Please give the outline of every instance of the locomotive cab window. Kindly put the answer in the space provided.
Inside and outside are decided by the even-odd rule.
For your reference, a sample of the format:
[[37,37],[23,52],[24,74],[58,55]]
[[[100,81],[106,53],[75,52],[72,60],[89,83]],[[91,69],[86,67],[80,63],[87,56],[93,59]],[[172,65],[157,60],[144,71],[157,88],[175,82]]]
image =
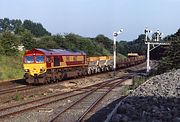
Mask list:
[[44,56],[36,56],[36,63],[44,63]]
[[34,63],[34,57],[32,56],[25,56],[24,62],[27,63]]
[[51,62],[51,58],[50,57],[46,57],[46,62],[49,63]]
[[60,62],[59,57],[56,57],[55,55],[54,60],[54,66],[60,66]]

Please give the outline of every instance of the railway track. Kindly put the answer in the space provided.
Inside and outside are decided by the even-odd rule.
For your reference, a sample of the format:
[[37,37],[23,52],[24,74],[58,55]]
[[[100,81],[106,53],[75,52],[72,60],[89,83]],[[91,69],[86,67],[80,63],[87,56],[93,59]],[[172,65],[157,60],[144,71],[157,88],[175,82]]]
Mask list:
[[[83,105],[83,103],[88,101],[88,105],[89,104],[87,108],[82,112],[80,116],[78,116],[77,122],[85,121],[84,120],[84,119],[88,113],[90,113],[93,108],[95,108],[96,105],[101,102],[106,95],[112,91],[112,89],[113,89],[118,86],[123,82],[129,78],[129,76],[123,78],[122,79],[114,80],[105,84],[102,84],[95,88],[90,91],[84,95],[82,95],[79,99],[75,101],[70,105],[65,108],[65,109],[58,113],[53,117],[49,120],[49,122],[53,122],[57,121],[57,122],[61,120],[61,118],[59,119],[57,118],[63,114],[68,111],[72,111],[77,107],[78,108],[82,105]],[[104,88],[106,87],[107,88],[100,92],[98,92],[98,91]],[[93,98],[94,96],[95,100],[91,100],[89,99]],[[78,107],[76,106],[80,106]],[[71,112],[67,112],[69,113]],[[68,121],[67,119],[66,121]]]
[[38,88],[51,87],[55,86],[59,83],[61,82],[57,82],[53,84],[39,85],[35,86],[29,85],[20,85],[8,88],[0,90],[0,95],[5,95],[5,94],[17,92],[30,90],[33,89]]
[[[0,95],[5,95],[5,94],[17,92],[22,91],[30,90],[39,87],[37,88],[52,86],[56,85],[61,82],[55,82],[57,83],[52,83],[38,86],[34,86],[22,85],[15,86],[11,85],[13,86],[5,89],[0,90]],[[100,73],[96,74],[88,75],[85,77],[89,77],[102,74],[103,73]],[[62,80],[66,82],[67,80],[68,82],[68,79],[64,79],[66,80]],[[76,79],[80,79],[83,77],[78,77],[80,78],[76,78]]]
[[[52,84],[45,84],[47,85],[41,86],[26,86],[28,85],[24,86],[25,85],[21,86],[23,85],[17,85],[19,86],[12,87],[5,89],[0,90],[0,95],[4,95],[9,93],[13,93],[16,92],[29,90],[39,87],[39,88],[42,87],[47,86],[51,86]],[[106,72],[102,72],[100,73],[88,75],[85,77],[89,77],[97,75],[103,74]],[[133,66],[133,67],[123,69],[121,70],[132,69],[134,68],[137,69],[136,67],[138,66]],[[77,78],[75,79],[78,79],[83,78],[81,77]],[[55,84],[57,84],[59,82],[55,83],[52,83]],[[62,81],[66,81],[68,80],[64,80]],[[18,79],[21,80],[23,79]]]
[[12,93],[20,91],[29,90],[37,87],[35,86],[18,86],[16,87],[9,88],[1,90],[0,91],[0,95],[4,95],[10,93]]
[[[39,86],[30,86],[24,85],[26,86],[22,85],[24,86],[21,85],[17,86],[4,89],[0,90],[0,95],[5,95],[5,94],[17,92],[31,90],[32,89],[46,87],[50,87],[58,84],[59,83],[61,82],[55,82],[57,83],[43,85]],[[64,80],[65,82],[69,80]],[[82,78],[81,76],[79,79]],[[100,74],[95,74],[98,75]],[[90,77],[90,76],[86,76],[89,77]],[[90,75],[92,76],[94,75]]]
[[[80,118],[79,119],[80,122],[85,116],[95,105],[99,103],[99,101],[103,99],[103,97],[109,93],[112,89],[121,84],[121,82],[122,82],[128,78],[129,78],[129,75],[123,77],[109,80],[93,85],[82,88],[77,89],[67,92],[62,92],[58,93],[45,97],[27,102],[20,104],[3,108],[0,109],[0,120],[6,117],[11,116],[30,110],[38,108],[52,104],[63,100],[72,98],[76,96],[83,100],[84,99],[101,89],[103,93],[104,94],[95,101],[93,103],[87,110],[85,114]],[[63,113],[74,106],[74,105],[78,104],[81,100],[80,100],[73,102],[73,105],[71,105],[62,111],[65,111],[63,112],[62,112],[51,119],[50,121],[52,121],[57,120],[55,119],[59,117],[59,115]],[[102,89],[106,87],[109,89],[105,91],[104,93]]]

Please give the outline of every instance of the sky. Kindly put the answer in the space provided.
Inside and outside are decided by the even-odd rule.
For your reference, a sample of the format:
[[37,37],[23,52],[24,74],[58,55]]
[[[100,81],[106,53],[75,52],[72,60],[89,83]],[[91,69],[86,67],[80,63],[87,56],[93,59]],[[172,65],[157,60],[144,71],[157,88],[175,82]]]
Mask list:
[[74,33],[86,37],[95,37],[100,34],[103,34],[113,40],[113,32],[121,29],[125,30],[118,36],[118,40],[122,40],[131,41],[137,38],[140,34],[144,33],[145,26],[154,31],[158,29],[166,36],[175,33],[180,27],[180,0],[0,0],[0,18],[19,19],[23,20],[28,19],[34,22],[38,22],[42,24],[47,30],[53,34]]

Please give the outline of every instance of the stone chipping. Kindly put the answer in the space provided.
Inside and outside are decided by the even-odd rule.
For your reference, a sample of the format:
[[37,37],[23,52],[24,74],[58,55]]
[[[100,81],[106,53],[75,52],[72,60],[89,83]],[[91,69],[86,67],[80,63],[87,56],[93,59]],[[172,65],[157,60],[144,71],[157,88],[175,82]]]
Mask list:
[[180,69],[159,75],[156,76],[151,78],[141,85],[123,100],[121,102],[116,112],[112,117],[110,121],[111,122],[180,122]]

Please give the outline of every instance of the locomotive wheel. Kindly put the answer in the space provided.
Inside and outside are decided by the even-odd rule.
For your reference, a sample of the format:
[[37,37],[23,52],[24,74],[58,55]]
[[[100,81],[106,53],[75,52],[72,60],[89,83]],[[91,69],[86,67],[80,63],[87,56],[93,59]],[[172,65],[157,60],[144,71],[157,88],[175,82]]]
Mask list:
[[51,82],[51,78],[49,76],[47,79],[47,83],[50,84]]
[[89,75],[93,74],[92,73],[91,69],[89,69],[87,73]]
[[93,71],[93,75],[95,73],[97,73],[97,69],[94,69]]
[[61,81],[64,77],[64,73],[62,72],[59,73],[59,78],[57,78]]
[[84,71],[84,76],[86,76],[88,74],[87,71]]
[[44,82],[44,84],[48,84],[48,79],[49,78],[45,77]]

